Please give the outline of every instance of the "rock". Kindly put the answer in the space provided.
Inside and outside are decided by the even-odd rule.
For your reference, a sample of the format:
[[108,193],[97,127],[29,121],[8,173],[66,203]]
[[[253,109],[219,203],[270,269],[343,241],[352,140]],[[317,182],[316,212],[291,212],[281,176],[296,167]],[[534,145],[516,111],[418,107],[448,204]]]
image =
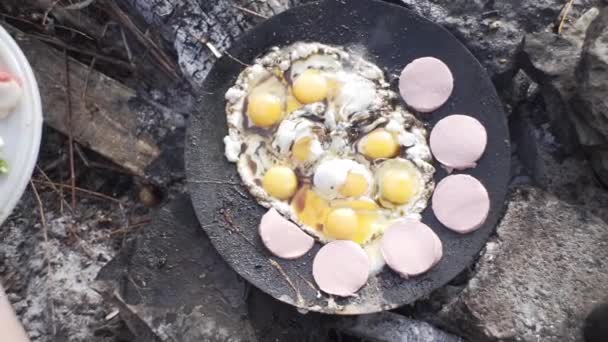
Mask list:
[[595,8],[591,8],[572,25],[565,28],[562,35],[551,32],[539,32],[526,35],[518,63],[540,86],[541,93],[550,118],[550,124],[568,153],[572,153],[579,144],[586,146],[595,144],[603,140],[594,127],[586,122],[576,110],[577,82],[575,78],[575,70],[580,58],[585,37],[584,32],[599,11]]
[[464,342],[464,340],[456,336],[444,332],[425,322],[409,319],[404,316],[389,312],[383,312],[378,314],[364,315],[351,318],[341,318],[336,325],[336,329],[343,334],[356,337],[363,340],[368,341],[368,340],[382,342],[400,341],[415,342]]
[[[514,179],[511,185],[518,183],[533,184],[571,204],[583,206],[594,214],[608,222],[608,192],[597,179],[592,169],[590,161],[581,153],[567,153],[567,146],[561,138],[553,133],[549,108],[540,90],[532,93],[514,109],[513,113],[509,118],[510,133],[514,155],[512,164]],[[531,88],[538,88],[533,85]]]
[[608,85],[606,82],[608,75],[608,8],[601,10],[599,15],[588,28],[584,43],[582,56],[576,77],[579,87],[579,92],[584,109],[580,112],[586,114],[585,119],[604,137],[608,137]]
[[599,305],[595,308],[593,310],[586,319],[585,323],[584,332],[584,337],[586,342],[601,342],[605,340],[606,336],[608,336],[608,324],[605,323],[608,322],[608,303],[604,303]]
[[580,107],[578,111],[583,120],[596,131],[599,137],[587,145],[592,148],[591,155],[592,164],[597,174],[604,184],[608,184],[608,85],[606,81],[608,74],[608,8],[604,8],[588,28],[583,49],[582,57],[576,73],[576,79],[579,86],[578,91]]
[[[510,80],[516,70],[515,57],[518,51],[525,33],[537,32],[555,29],[565,1],[557,0],[521,1],[491,1],[441,0],[437,1],[423,0],[401,0],[407,7],[428,18],[443,25],[458,37],[487,68],[493,79],[499,83]],[[570,12],[570,16],[577,16],[582,11],[591,7],[596,1],[583,0],[575,2]]]
[[148,335],[159,341],[193,341],[210,340],[255,341],[254,331],[247,318],[246,293],[247,285],[219,256],[199,225],[191,206],[189,197],[182,195],[160,210],[153,221],[135,241],[123,249],[118,256],[102,269],[98,276],[98,289],[116,300],[121,310],[121,316],[136,336]]
[[539,189],[526,187],[517,189],[512,193],[506,214],[497,229],[496,242],[489,243],[477,266],[476,273],[463,292],[439,312],[439,319],[445,326],[460,332],[472,341],[554,341],[564,342],[581,340],[583,321],[596,303],[608,300],[608,224],[581,208],[567,204]]

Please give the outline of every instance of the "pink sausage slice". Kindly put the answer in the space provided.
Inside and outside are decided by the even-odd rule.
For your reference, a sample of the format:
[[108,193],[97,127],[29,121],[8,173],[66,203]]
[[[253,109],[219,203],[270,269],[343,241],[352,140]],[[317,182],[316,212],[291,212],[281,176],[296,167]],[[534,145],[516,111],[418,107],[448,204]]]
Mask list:
[[22,96],[23,91],[19,80],[12,75],[4,71],[0,71],[0,119],[7,117],[11,111],[13,111],[15,107],[17,107]]
[[440,120],[433,128],[430,135],[430,147],[433,154],[440,163],[448,167],[460,170],[475,167],[477,162],[484,152],[487,144],[487,134],[483,125],[477,120],[471,116],[457,114],[448,116]]
[[390,225],[384,234],[381,243],[381,252],[388,266],[405,278],[422,274],[438,263],[442,256],[442,246],[441,242],[437,236],[429,227],[422,223],[417,221],[399,221]]
[[490,202],[488,193],[484,186],[476,179],[468,175],[458,174],[449,176],[440,181],[436,187],[432,199],[432,207],[435,215],[440,222],[448,228],[458,233],[465,234],[473,231],[477,229],[483,224],[487,217],[490,207]]
[[313,276],[320,289],[326,293],[344,297],[353,295],[356,292],[366,283],[369,275],[370,261],[366,253],[359,245],[352,241],[344,240],[336,240],[327,244],[320,249],[314,259],[313,264]]
[[407,65],[403,70],[400,76],[399,85],[400,94],[407,104],[419,112],[430,112],[435,110],[444,104],[448,99],[452,92],[454,84],[452,73],[445,63],[438,59],[433,57],[425,57],[416,59]]
[[268,250],[278,257],[286,259],[293,259],[301,257],[311,249],[314,243],[314,239],[305,233],[296,225],[283,217],[274,209],[270,209],[262,218],[259,227],[259,233],[264,244]]

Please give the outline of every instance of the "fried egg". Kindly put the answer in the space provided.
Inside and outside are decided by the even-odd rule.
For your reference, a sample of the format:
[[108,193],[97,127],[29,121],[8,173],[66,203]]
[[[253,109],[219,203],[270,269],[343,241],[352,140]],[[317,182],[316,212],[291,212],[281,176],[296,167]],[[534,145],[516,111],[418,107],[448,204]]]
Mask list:
[[226,93],[226,108],[229,133],[224,139],[226,159],[236,163],[241,179],[261,205],[276,210],[323,243],[335,240],[351,240],[361,245],[370,258],[373,272],[377,272],[384,264],[378,245],[384,231],[394,221],[403,217],[417,218],[425,207],[434,187],[430,152],[424,127],[420,121],[394,100],[398,95],[390,89],[381,69],[353,51],[317,43],[296,43],[289,46],[273,48],[240,74],[235,83]]

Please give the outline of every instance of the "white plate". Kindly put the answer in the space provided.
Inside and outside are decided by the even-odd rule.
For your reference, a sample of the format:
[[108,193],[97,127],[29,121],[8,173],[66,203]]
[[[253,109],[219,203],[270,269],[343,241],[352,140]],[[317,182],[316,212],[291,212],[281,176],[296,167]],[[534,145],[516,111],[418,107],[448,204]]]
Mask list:
[[0,119],[0,135],[4,139],[5,145],[0,152],[0,156],[8,162],[10,172],[6,175],[0,175],[0,223],[1,225],[14,208],[27,186],[37,159],[40,144],[42,128],[42,117],[41,102],[37,84],[35,77],[26,58],[12,37],[0,25],[0,69],[8,71],[22,80],[24,92],[19,106],[5,119]]

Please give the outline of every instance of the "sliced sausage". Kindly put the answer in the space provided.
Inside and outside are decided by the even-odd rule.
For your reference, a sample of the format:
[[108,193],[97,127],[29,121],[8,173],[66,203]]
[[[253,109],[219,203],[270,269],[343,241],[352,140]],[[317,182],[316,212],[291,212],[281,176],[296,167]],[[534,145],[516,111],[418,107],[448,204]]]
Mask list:
[[283,217],[275,209],[271,208],[262,218],[259,227],[259,233],[264,244],[269,251],[278,257],[286,259],[293,259],[301,257],[311,249],[314,243],[314,239],[310,236],[302,231],[298,226]]
[[7,117],[10,112],[17,106],[21,98],[23,92],[19,80],[12,75],[4,71],[0,71],[0,119]]
[[455,232],[465,234],[473,231],[477,229],[483,224],[487,217],[490,207],[490,201],[488,193],[484,186],[478,180],[471,176],[460,174],[446,177],[438,183],[433,194],[432,201],[432,208],[435,215],[442,224]]
[[442,245],[440,240],[436,234],[426,225],[418,221],[410,221],[404,220],[393,223],[384,233],[381,244],[381,251],[388,266],[405,278],[422,274],[438,263],[442,256]]
[[400,93],[405,102],[414,109],[420,112],[430,112],[436,110],[446,102],[451,94],[454,86],[454,82],[452,74],[447,65],[437,58],[431,57],[422,57],[414,60],[405,67],[400,75],[399,86]]
[[430,148],[435,158],[442,164],[451,168],[460,170],[475,167],[477,162],[484,152],[487,144],[487,134],[483,125],[477,120],[470,116],[457,114],[448,116],[440,120],[433,128],[430,135]]
[[313,264],[313,276],[317,284],[321,290],[329,294],[340,296],[351,296],[361,288],[367,281],[369,275],[370,265],[370,261],[366,253],[359,245],[352,241],[346,240],[336,240],[327,244],[320,249],[314,259]]

